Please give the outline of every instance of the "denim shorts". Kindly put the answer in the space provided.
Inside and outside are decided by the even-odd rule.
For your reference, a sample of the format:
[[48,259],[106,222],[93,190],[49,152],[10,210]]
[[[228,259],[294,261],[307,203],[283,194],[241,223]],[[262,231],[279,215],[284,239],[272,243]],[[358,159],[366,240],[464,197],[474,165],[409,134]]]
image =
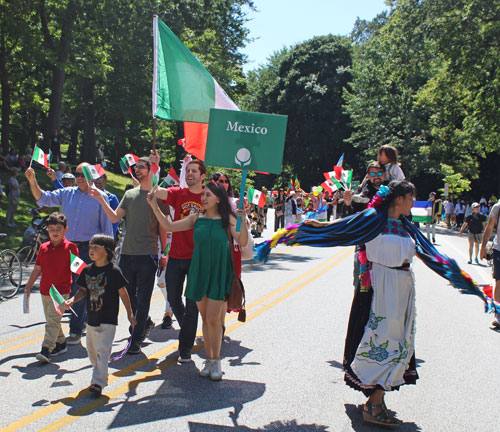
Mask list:
[[500,280],[500,251],[493,249],[493,274],[494,278],[496,281]]

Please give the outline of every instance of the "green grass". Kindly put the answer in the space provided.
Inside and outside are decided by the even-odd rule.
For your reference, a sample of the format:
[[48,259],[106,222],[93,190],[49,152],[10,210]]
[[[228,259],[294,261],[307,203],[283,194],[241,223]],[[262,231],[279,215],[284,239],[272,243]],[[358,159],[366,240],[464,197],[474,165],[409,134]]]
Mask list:
[[[21,190],[21,196],[20,203],[15,218],[16,227],[12,228],[6,226],[5,218],[8,205],[8,200],[6,196],[0,199],[0,232],[9,234],[6,241],[0,244],[0,249],[4,249],[8,248],[16,250],[21,244],[24,231],[30,225],[32,217],[29,209],[37,206],[23,173],[18,174],[18,180],[20,184],[25,183]],[[132,183],[129,176],[120,175],[108,172],[108,179],[107,190],[117,195],[120,201],[127,184]],[[40,187],[44,190],[53,190],[52,184],[43,170],[39,169],[35,170]],[[0,174],[1,182],[4,189],[10,176],[3,170]],[[53,169],[57,169],[54,164]]]

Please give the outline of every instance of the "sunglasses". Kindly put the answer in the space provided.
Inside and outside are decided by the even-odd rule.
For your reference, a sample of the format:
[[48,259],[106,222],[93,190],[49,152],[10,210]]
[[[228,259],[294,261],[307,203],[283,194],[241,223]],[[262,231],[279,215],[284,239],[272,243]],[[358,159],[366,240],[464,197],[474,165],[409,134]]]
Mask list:
[[384,173],[382,172],[371,172],[369,173],[370,177],[375,177],[377,176],[382,177]]
[[225,180],[221,179],[217,181],[217,183],[222,184],[229,184],[229,180]]
[[74,178],[85,177],[85,175],[81,172],[75,172],[74,176],[76,177]]

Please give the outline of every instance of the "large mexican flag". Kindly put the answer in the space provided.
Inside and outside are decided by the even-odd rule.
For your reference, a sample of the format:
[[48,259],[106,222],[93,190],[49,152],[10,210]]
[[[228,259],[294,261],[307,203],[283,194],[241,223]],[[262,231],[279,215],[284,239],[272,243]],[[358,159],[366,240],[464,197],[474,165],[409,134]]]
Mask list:
[[155,15],[153,23],[154,53],[153,95],[153,117],[190,122],[208,123],[210,108],[219,108],[233,110],[239,109],[200,62],[163,22]]

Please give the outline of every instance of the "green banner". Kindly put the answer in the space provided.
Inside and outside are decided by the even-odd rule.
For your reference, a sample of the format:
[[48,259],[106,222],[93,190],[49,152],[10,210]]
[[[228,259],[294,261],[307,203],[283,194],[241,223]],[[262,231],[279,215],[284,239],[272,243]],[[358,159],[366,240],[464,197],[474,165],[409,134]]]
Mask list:
[[216,166],[279,174],[282,170],[282,162],[286,131],[287,116],[229,110],[211,109],[210,113],[208,134],[205,157],[205,165]]

